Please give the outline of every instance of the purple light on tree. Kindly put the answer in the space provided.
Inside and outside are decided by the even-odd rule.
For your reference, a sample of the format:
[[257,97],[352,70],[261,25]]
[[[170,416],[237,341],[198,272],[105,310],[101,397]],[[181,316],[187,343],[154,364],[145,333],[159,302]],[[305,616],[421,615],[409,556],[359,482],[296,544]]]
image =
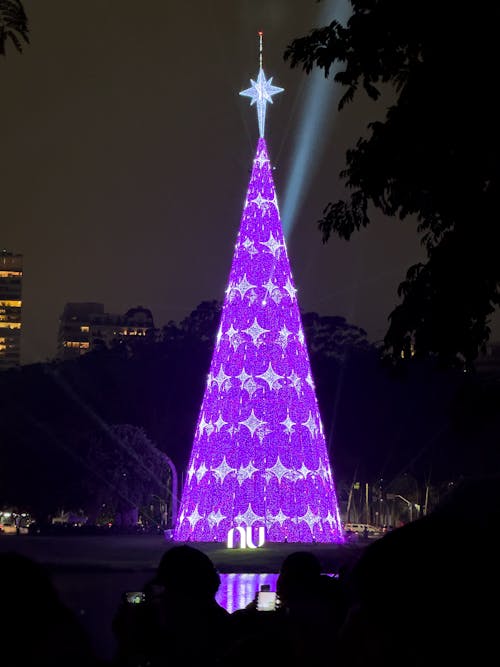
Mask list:
[[[229,530],[238,526],[251,528],[256,540],[259,526],[264,526],[267,542],[342,542],[343,538],[334,483],[314,387],[295,289],[286,249],[266,143],[262,135],[265,115],[260,109],[261,130],[236,245],[217,338],[195,435],[174,536],[177,541],[225,541]],[[252,83],[266,95],[266,81],[261,67],[257,81]],[[268,85],[267,93],[274,94],[282,89]]]

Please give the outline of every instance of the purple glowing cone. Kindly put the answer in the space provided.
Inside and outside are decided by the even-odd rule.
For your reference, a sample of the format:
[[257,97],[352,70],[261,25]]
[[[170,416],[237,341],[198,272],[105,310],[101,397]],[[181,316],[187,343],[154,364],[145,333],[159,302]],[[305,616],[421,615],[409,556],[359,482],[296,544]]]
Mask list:
[[270,164],[264,139],[260,137],[244,208],[216,343],[196,431],[174,537],[178,541],[225,541],[231,527],[250,527],[256,537],[259,527],[264,526],[267,541],[277,542],[343,542],[336,495],[294,286],[284,240]]

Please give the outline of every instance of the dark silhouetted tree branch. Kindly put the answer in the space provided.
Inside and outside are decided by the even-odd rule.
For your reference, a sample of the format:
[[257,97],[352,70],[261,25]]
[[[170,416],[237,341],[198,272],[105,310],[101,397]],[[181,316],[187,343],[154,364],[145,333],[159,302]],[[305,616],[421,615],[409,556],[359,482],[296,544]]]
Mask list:
[[384,87],[390,86],[397,98],[382,121],[369,123],[369,138],[362,138],[346,153],[346,168],[341,174],[351,194],[347,201],[329,202],[319,223],[325,243],[333,232],[345,239],[370,223],[368,212],[370,203],[388,216],[415,217],[428,262],[411,267],[399,289],[400,303],[391,314],[384,345],[389,356],[398,360],[410,344],[418,356],[436,356],[445,363],[471,365],[490,336],[489,320],[500,303],[500,279],[498,207],[499,201],[500,105],[495,83],[497,75],[497,31],[500,9],[495,3],[479,0],[472,14],[457,9],[457,5],[449,0],[437,4],[419,0],[351,0],[352,14],[345,27],[335,21],[292,42],[284,52],[292,67],[301,66],[308,73],[315,67],[323,69],[327,78],[335,64],[334,80],[346,88],[338,109],[343,109],[362,89],[375,101]]
[[23,41],[29,43],[29,36],[28,20],[22,4],[19,0],[0,0],[0,55],[6,55],[6,43],[10,40],[18,52],[22,52]]

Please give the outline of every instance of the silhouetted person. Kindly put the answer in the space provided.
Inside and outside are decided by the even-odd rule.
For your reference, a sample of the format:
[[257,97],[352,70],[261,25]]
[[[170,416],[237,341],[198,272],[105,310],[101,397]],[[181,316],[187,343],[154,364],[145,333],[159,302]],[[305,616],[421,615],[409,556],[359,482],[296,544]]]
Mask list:
[[226,666],[238,665],[242,666],[255,664],[255,655],[265,656],[266,662],[286,664],[286,644],[284,636],[284,615],[278,600],[274,611],[263,611],[258,608],[258,594],[257,590],[255,597],[245,608],[234,611],[231,615],[231,643],[229,649],[225,654],[222,664]]
[[209,557],[194,547],[182,545],[173,547],[162,556],[155,578],[145,586],[145,602],[138,604],[122,603],[113,622],[113,627],[118,643],[117,662],[127,665],[155,665],[212,666],[228,640],[229,613],[214,600],[220,585],[220,577]]
[[345,604],[339,582],[321,573],[321,564],[312,552],[298,551],[287,556],[281,566],[276,586],[279,602],[276,612],[258,611],[255,600],[244,609],[232,613],[234,631],[238,640],[223,665],[237,664],[250,665],[256,654],[265,656],[265,660],[285,665],[303,664],[312,667],[320,666],[333,655],[333,645],[337,629],[344,618]]
[[2,591],[0,605],[0,626],[3,638],[0,661],[4,667],[91,667],[97,664],[89,640],[74,614],[61,601],[45,569],[39,564],[24,556],[14,553],[1,553],[0,558],[0,570],[2,574]]
[[346,605],[341,584],[338,580],[321,573],[321,564],[313,552],[299,551],[289,555],[283,562],[277,582],[277,590],[283,610],[287,613],[290,637],[294,644],[298,655],[309,664],[321,664],[332,655],[336,634],[345,617]]
[[368,664],[373,667],[423,667],[429,665],[488,664],[495,651],[498,614],[495,608],[500,592],[497,551],[493,548],[489,538],[500,519],[500,478],[466,481],[439,507],[428,516],[396,529],[368,546],[348,575],[349,609],[347,619],[339,634],[337,657],[337,667],[360,667]]

